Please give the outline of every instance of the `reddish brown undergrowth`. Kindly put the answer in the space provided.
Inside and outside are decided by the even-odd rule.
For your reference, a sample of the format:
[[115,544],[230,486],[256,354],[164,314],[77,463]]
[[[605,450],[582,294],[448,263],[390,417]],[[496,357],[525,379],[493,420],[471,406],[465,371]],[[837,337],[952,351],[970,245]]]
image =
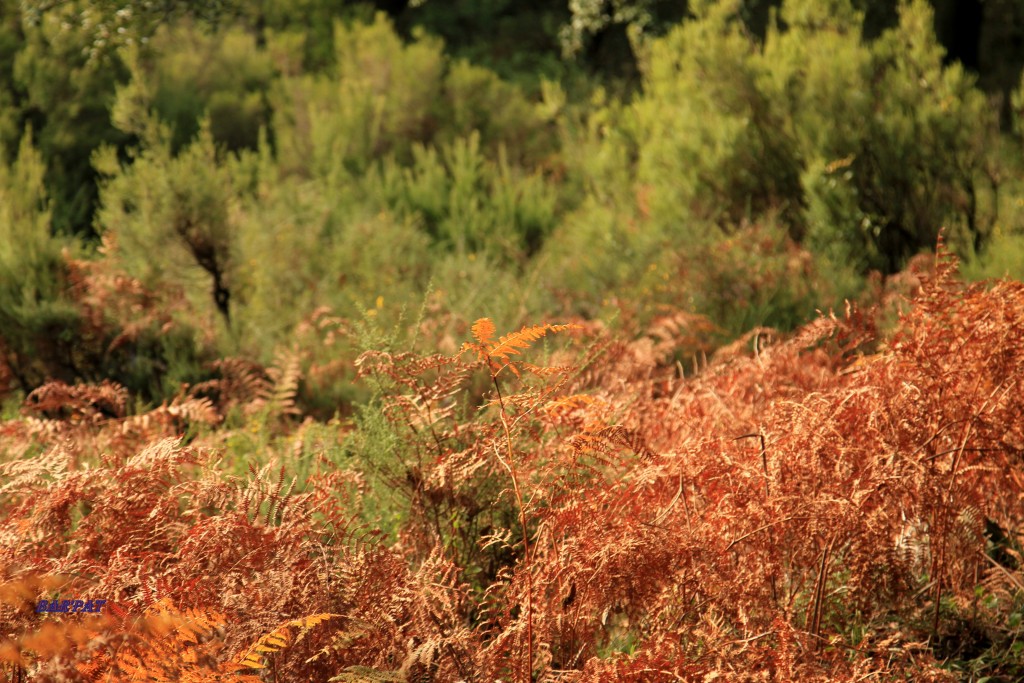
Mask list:
[[[693,347],[689,317],[666,318],[647,339],[621,340],[587,327],[539,326],[497,338],[490,321],[479,321],[464,354],[453,356],[370,351],[354,365],[379,398],[354,427],[350,463],[323,457],[301,481],[292,476],[288,447],[270,448],[275,463],[232,477],[224,463],[225,411],[270,397],[273,377],[256,387],[225,365],[221,379],[148,413],[131,415],[120,387],[47,385],[27,400],[24,416],[0,425],[0,658],[13,680],[396,681],[956,680],[965,661],[987,661],[990,675],[1021,676],[1013,657],[1024,601],[1019,545],[1024,519],[1024,285],[1007,281],[965,288],[954,279],[954,265],[941,259],[892,333],[880,339],[869,319],[854,311],[822,317],[785,340],[761,329],[683,375],[671,356],[681,343]],[[35,606],[53,598],[110,600],[102,614],[42,614]],[[543,367],[524,361],[542,355],[540,336],[556,332],[568,341]],[[389,522],[368,500],[381,485],[392,493]],[[273,427],[285,436],[299,424],[283,408]],[[388,521],[390,536],[373,530]]]

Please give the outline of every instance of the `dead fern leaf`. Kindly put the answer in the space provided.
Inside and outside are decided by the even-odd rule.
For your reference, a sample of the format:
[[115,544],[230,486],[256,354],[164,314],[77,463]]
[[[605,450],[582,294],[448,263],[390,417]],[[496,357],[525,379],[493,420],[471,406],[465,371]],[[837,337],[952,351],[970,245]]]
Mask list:
[[408,679],[404,673],[400,671],[393,672],[389,671],[385,671],[363,666],[353,666],[347,667],[344,672],[328,680],[332,683],[408,683]]
[[367,634],[372,627],[369,623],[361,620],[351,620],[349,628],[334,630],[331,635],[331,642],[305,661],[307,664],[312,663],[331,656],[343,650],[362,637]]
[[149,606],[143,614],[133,635],[135,642],[119,651],[107,679],[122,681],[172,681],[183,683],[217,680],[227,683],[258,683],[258,678],[234,674],[241,668],[232,662],[217,664],[215,654],[221,649],[220,633],[226,624],[226,618],[221,613],[195,608],[181,610],[167,597]]
[[295,349],[278,351],[274,364],[266,371],[272,383],[270,390],[265,398],[271,414],[294,417],[300,412],[296,404],[296,400],[302,375],[300,354]]

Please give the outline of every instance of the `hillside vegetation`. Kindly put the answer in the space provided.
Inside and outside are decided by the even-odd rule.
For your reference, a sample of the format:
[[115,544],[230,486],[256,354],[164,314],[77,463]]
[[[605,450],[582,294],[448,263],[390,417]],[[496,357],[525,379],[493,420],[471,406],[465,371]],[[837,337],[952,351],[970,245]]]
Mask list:
[[0,609],[0,669],[9,681],[692,681],[1020,680],[1024,658],[1024,75],[1024,18],[1013,3],[986,1],[973,51],[949,31],[952,4],[919,0],[693,0],[683,12],[654,1],[336,4],[325,0],[0,3]]

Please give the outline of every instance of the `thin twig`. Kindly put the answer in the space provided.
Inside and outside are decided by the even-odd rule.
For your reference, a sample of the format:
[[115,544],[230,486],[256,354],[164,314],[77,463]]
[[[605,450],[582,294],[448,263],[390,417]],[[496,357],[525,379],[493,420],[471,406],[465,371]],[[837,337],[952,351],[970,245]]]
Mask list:
[[[666,507],[651,523],[652,525],[657,526],[669,513],[683,493],[683,482],[682,473],[679,476],[679,484],[678,489],[674,497]],[[690,523],[688,510],[686,510],[687,525],[690,527]]]
[[994,567],[998,570],[1020,591],[1024,592],[1024,583],[1017,577],[1011,573],[1002,565],[980,549],[975,551]]
[[754,535],[762,531],[769,529],[774,526],[785,522],[809,519],[806,517],[791,516],[785,518],[773,521],[737,538],[733,539],[727,547],[726,551],[731,550],[733,546]]

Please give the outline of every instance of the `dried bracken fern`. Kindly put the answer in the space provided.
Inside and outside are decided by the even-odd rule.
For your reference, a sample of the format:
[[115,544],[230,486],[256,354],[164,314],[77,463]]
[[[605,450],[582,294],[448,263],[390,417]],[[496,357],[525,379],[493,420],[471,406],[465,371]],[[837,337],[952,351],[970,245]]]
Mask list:
[[[930,273],[921,272],[892,334],[879,339],[868,311],[825,315],[788,337],[762,329],[684,370],[685,355],[698,356],[710,332],[701,319],[667,310],[636,339],[621,339],[592,324],[530,326],[502,337],[486,318],[476,322],[460,354],[367,351],[349,366],[377,393],[355,423],[296,423],[301,369],[311,359],[282,353],[270,369],[236,360],[212,367],[214,378],[149,411],[133,414],[120,386],[50,383],[0,429],[0,660],[12,680],[665,681],[687,680],[952,681],[958,661],[987,644],[991,676],[1020,677],[1013,650],[1024,593],[1021,552],[1024,480],[1024,285],[1007,281],[968,287],[956,283],[953,262],[941,253]],[[238,412],[249,426],[265,413],[274,417],[250,462],[235,462],[243,435],[227,415]],[[98,615],[35,613],[39,600],[93,598],[110,601]],[[576,335],[544,365],[523,359],[539,339],[564,330]],[[381,491],[393,496],[385,515],[361,502]],[[342,444],[331,455],[303,451],[305,440]],[[341,325],[320,313],[309,325],[329,331]]]
[[118,649],[109,673],[104,675],[103,680],[146,681],[199,681],[216,680],[233,683],[256,683],[257,677],[231,675],[217,661],[217,653],[222,647],[219,634],[226,622],[224,615],[194,608],[180,611],[169,598],[163,598],[149,606],[129,628],[129,637]]

